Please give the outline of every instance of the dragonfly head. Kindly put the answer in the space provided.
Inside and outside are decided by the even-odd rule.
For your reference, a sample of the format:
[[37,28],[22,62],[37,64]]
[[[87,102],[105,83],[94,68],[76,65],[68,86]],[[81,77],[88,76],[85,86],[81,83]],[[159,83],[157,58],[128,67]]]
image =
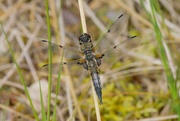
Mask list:
[[89,34],[85,33],[83,34],[79,37],[79,41],[80,45],[84,43],[91,42],[91,38]]

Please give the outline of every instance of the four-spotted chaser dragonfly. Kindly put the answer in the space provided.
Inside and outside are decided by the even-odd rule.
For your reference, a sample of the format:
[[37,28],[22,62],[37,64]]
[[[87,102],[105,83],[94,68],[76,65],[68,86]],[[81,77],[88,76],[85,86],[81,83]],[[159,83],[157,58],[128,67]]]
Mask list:
[[[68,58],[66,62],[52,64],[52,70],[56,70],[56,68],[63,67],[68,66],[66,67],[72,68],[74,65],[82,67],[86,70],[88,70],[90,73],[96,93],[101,104],[102,104],[102,99],[101,84],[99,74],[99,69],[102,65],[103,63],[107,63],[107,64],[111,63],[107,60],[118,59],[120,59],[124,55],[130,50],[137,46],[140,42],[141,41],[141,37],[135,36],[130,37],[126,37],[126,39],[121,39],[120,36],[121,31],[123,27],[128,19],[128,15],[125,13],[121,15],[120,15],[116,21],[115,21],[107,32],[104,36],[104,38],[94,44],[92,42],[91,37],[90,35],[86,33],[82,34],[79,38],[79,42],[81,51],[75,48],[58,45],[54,43],[48,43],[51,44],[52,45],[52,49],[54,48],[58,48],[64,51],[64,57],[66,58],[78,55],[78,59],[72,61],[72,59],[68,60]],[[48,64],[42,66],[41,70],[47,72],[48,70]],[[42,40],[42,42],[48,42],[46,40]],[[59,72],[54,72],[57,73]]]

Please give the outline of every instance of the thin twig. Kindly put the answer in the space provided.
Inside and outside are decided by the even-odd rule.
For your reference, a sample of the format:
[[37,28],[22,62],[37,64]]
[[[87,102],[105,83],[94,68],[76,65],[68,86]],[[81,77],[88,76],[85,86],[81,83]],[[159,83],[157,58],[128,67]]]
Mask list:
[[[23,59],[30,47],[31,47],[33,40],[36,40],[33,38],[35,38],[40,29],[41,25],[41,24],[38,26],[37,26],[34,32],[31,36],[30,38],[29,34],[30,35],[29,33],[28,35],[29,31],[27,31],[27,33],[26,32],[27,35],[30,39],[29,38],[28,42],[23,50],[21,54],[17,60],[18,63],[20,63]],[[4,85],[2,84],[6,83],[4,82],[9,79],[16,69],[14,65],[11,69],[12,70],[10,70],[6,73],[6,77],[5,75],[0,83],[0,87]]]
[[36,121],[32,119],[33,118],[29,116],[19,112],[8,106],[1,104],[0,105],[0,109],[7,111],[7,112],[15,115],[16,116],[20,116],[22,119],[27,120]]
[[85,33],[87,33],[87,29],[85,17],[83,6],[83,1],[82,0],[78,0],[80,13],[81,21],[84,34]]
[[[30,71],[32,75],[32,77],[33,77],[35,82],[39,80],[37,73],[32,61],[28,52],[25,54],[25,58],[29,67]],[[16,34],[15,36],[19,45],[22,50],[23,50],[24,47],[25,49],[25,46],[22,39],[17,31],[16,33],[15,30],[14,31],[15,33],[13,34],[17,33]]]
[[[87,30],[85,18],[83,6],[83,1],[82,0],[78,0],[80,13],[82,26],[84,34],[85,33],[87,33]],[[96,94],[94,88],[92,80],[91,82],[92,86],[92,90],[94,99],[95,107],[96,111],[97,121],[101,121],[99,107],[98,106],[98,102]]]

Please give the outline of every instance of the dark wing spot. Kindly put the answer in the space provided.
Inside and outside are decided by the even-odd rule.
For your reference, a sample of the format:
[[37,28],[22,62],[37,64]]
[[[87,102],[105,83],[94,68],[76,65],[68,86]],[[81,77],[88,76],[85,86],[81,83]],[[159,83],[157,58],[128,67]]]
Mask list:
[[117,46],[114,46],[114,48],[115,50]]
[[64,62],[65,65],[68,63]]
[[60,48],[64,48],[60,45],[59,46]]
[[80,62],[77,62],[77,64],[80,64]]
[[42,42],[47,42],[47,40],[42,40]]
[[46,64],[41,67],[44,67],[48,65],[49,64]]
[[122,13],[118,18],[120,18],[124,15]]
[[131,39],[135,38],[136,37],[138,36],[132,36]]
[[108,29],[108,33],[110,33],[110,29]]

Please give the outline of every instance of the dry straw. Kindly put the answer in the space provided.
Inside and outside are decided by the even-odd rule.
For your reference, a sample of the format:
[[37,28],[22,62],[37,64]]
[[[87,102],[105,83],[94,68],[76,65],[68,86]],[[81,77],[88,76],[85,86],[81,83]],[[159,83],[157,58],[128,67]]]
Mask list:
[[[83,6],[83,0],[78,0],[80,13],[81,20],[83,31],[83,33],[87,33],[86,21],[85,18]],[[92,89],[94,101],[96,112],[97,121],[101,121],[99,108],[98,105],[98,101],[94,88],[92,80],[91,83]]]

